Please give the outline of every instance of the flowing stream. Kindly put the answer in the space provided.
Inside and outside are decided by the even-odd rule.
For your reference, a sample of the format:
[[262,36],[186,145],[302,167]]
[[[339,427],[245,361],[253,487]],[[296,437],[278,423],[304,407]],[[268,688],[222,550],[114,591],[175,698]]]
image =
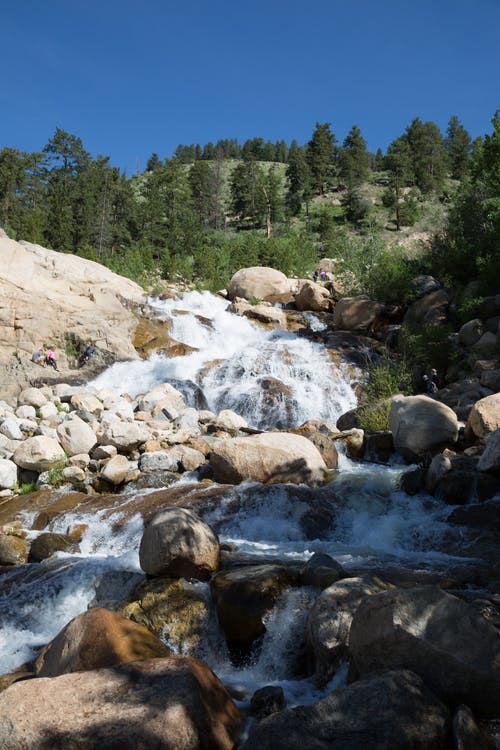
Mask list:
[[[334,426],[338,417],[356,404],[348,368],[333,364],[323,346],[296,335],[280,331],[270,331],[226,311],[227,302],[208,293],[193,292],[171,301],[150,300],[156,315],[169,323],[172,338],[193,348],[188,355],[172,358],[154,355],[149,360],[115,364],[93,382],[95,389],[108,388],[134,397],[167,380],[180,385],[188,399],[203,398],[207,408],[216,412],[229,407],[243,416],[253,428],[292,428],[311,418],[324,420]],[[233,544],[239,552],[256,558],[305,561],[315,552],[327,552],[352,571],[371,570],[390,565],[420,570],[443,569],[466,561],[469,554],[460,532],[445,523],[450,507],[427,495],[408,496],[397,488],[400,475],[407,467],[357,464],[341,454],[337,479],[316,493],[327,506],[335,494],[335,520],[316,537],[304,534],[303,516],[314,490],[289,485],[263,486],[244,482],[204,518],[218,531],[221,541]],[[64,532],[73,523],[87,524],[79,555],[63,555],[39,565],[22,566],[0,576],[0,675],[33,658],[40,646],[49,641],[69,620],[92,605],[112,605],[122,600],[141,578],[138,551],[143,525],[138,513],[116,530],[117,513],[67,514],[51,524],[50,530]],[[213,617],[201,655],[225,683],[243,687],[247,694],[265,684],[281,684],[291,703],[307,703],[321,696],[308,679],[296,679],[291,668],[294,646],[301,641],[307,612],[318,591],[299,587],[288,592],[270,614],[262,647],[252,664],[237,669],[232,665]],[[192,584],[208,598],[207,584]],[[340,684],[346,675],[342,669],[332,684]],[[320,321],[309,315],[311,327],[321,328]],[[123,496],[123,507],[135,492],[131,489]],[[236,501],[239,512],[230,511]],[[31,519],[24,518],[27,529]]]

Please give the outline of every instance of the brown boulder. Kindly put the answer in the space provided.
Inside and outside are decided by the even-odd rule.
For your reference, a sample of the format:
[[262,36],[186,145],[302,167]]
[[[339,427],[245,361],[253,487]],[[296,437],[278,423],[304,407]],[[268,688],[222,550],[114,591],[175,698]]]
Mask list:
[[233,275],[229,284],[228,291],[228,295],[229,299],[233,300],[237,297],[248,299],[254,298],[264,300],[268,297],[275,295],[279,295],[288,293],[290,289],[290,282],[286,276],[281,272],[269,267],[252,267],[241,269]]
[[170,655],[170,650],[143,626],[132,622],[116,612],[101,608],[95,608],[83,613],[72,619],[49,644],[43,648],[35,663],[35,671],[38,677],[52,677],[72,672],[92,670],[138,660]]
[[4,750],[51,750],[58,748],[77,750],[100,750],[106,749],[135,750],[233,750],[242,728],[242,717],[220,682],[206,665],[188,657],[170,656],[119,665],[114,667],[45,679],[23,681],[11,686],[0,695],[0,747]]

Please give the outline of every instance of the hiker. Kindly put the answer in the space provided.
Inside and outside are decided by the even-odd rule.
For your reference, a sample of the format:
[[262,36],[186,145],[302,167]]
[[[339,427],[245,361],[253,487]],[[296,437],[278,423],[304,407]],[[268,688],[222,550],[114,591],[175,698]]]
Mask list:
[[426,374],[425,373],[422,377],[426,390],[427,394],[435,394],[438,390],[438,388],[435,382]]
[[314,282],[317,282],[318,280],[319,273],[317,269],[313,272],[312,277]]
[[80,367],[88,363],[92,356],[95,350],[95,346],[93,344],[89,343],[86,348],[80,359]]
[[432,382],[436,385],[436,388],[438,391],[441,386],[440,379],[438,375],[436,368],[432,368],[430,372],[430,378]]
[[320,277],[321,281],[326,281],[327,277],[326,273],[324,269],[320,269]]
[[40,348],[35,351],[32,356],[31,359],[32,362],[39,365],[44,366],[45,362],[44,361],[44,354],[42,349]]
[[57,372],[58,370],[56,355],[56,352],[55,347],[51,346],[47,351],[45,358],[45,364],[52,366]]

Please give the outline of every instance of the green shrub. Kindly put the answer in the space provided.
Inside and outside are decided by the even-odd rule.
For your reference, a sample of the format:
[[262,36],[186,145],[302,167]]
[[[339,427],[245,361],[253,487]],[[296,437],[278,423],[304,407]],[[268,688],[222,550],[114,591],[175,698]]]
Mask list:
[[36,491],[37,487],[37,486],[36,482],[31,482],[29,483],[23,483],[19,488],[19,494],[24,495]]
[[64,484],[63,471],[66,465],[66,458],[54,461],[47,473],[47,483],[55,488],[59,487]]
[[399,348],[406,360],[415,371],[435,368],[439,371],[444,373],[450,365],[457,363],[460,357],[454,340],[452,327],[448,324],[435,324],[409,319],[401,330]]
[[411,374],[405,362],[394,362],[385,357],[368,367],[368,380],[364,389],[364,397],[363,404],[358,408],[357,413],[360,427],[367,432],[373,432],[389,429],[390,398],[399,392],[407,395],[411,393]]

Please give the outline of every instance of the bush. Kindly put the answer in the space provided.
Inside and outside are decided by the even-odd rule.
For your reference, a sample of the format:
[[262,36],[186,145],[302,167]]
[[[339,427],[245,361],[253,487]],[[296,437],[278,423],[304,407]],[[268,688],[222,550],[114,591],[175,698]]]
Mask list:
[[367,432],[374,432],[389,429],[390,398],[399,392],[407,395],[412,392],[411,383],[411,374],[405,362],[396,363],[385,357],[368,367],[368,381],[364,389],[364,401],[357,411],[360,427]]
[[421,323],[421,321],[409,320],[401,330],[399,348],[406,360],[416,372],[434,368],[444,373],[449,366],[456,363],[460,358],[453,335],[453,330],[450,325]]

